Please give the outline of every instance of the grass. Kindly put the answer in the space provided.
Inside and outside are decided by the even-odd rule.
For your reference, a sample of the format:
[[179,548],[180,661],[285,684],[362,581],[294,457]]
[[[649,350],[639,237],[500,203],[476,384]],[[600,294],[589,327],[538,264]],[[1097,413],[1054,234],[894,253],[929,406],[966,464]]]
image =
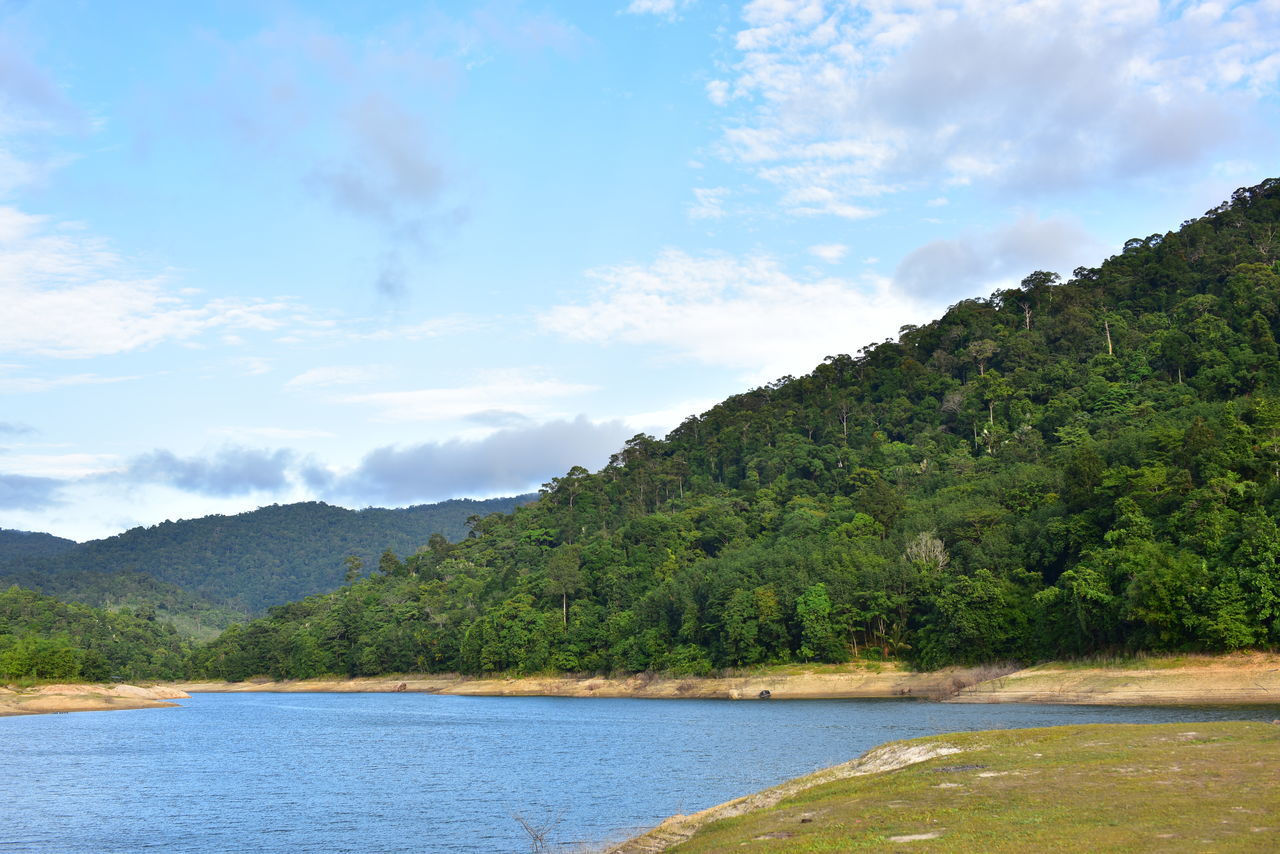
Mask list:
[[775,806],[707,825],[671,852],[814,852],[859,851],[980,852],[1073,851],[1143,852],[1154,851],[1209,851],[1272,852],[1280,850],[1280,726],[1258,723],[1222,722],[1160,725],[1093,725],[957,734],[920,739],[913,743],[946,743],[963,751],[898,770],[822,784],[780,801]]

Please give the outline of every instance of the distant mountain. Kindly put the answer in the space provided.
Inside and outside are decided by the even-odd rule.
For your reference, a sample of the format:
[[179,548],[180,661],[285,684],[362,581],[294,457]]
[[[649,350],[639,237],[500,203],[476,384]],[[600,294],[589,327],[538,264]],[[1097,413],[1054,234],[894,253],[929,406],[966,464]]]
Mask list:
[[0,563],[23,558],[40,557],[59,554],[74,548],[78,544],[74,541],[45,533],[5,529],[0,529]]
[[[454,542],[467,536],[467,518],[506,512],[537,497],[533,494],[486,500],[459,499],[398,509],[369,508],[355,511],[318,502],[273,505],[233,516],[216,515],[137,528],[109,538],[71,545],[59,551],[20,554],[0,562],[0,585],[16,584],[91,605],[154,604],[166,617],[181,614],[225,624],[227,609],[245,614],[262,613],[267,607],[333,589],[344,583],[348,556],[357,556],[368,571],[376,567],[379,555],[387,548],[401,555],[412,554],[437,533]],[[59,540],[46,534],[25,534],[4,540],[32,537]]]

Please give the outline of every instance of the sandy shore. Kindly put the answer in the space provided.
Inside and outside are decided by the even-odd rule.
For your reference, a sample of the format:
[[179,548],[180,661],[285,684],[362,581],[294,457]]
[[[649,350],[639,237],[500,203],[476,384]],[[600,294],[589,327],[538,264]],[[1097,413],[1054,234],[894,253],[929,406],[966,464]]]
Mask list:
[[174,707],[178,705],[167,700],[189,698],[188,693],[170,686],[141,687],[129,685],[74,684],[38,685],[27,690],[0,686],[0,716],[49,713]]
[[1221,721],[1190,724],[1100,724],[945,734],[883,744],[859,758],[693,814],[673,816],[646,833],[604,849],[607,854],[656,854],[676,847],[693,852],[721,852],[741,849],[781,852],[942,850],[957,852],[1096,851],[1277,851],[1280,798],[1271,773],[1280,757],[1280,727],[1259,722]]
[[404,675],[391,677],[284,681],[251,680],[238,683],[214,682],[175,683],[175,687],[192,692],[380,692],[403,691],[477,696],[535,696],[728,699],[763,699],[781,699],[939,697],[960,680],[974,681],[977,670],[949,669],[927,674],[904,671],[889,663],[876,666],[852,665],[771,668],[757,673],[709,678],[667,677],[643,674],[626,678],[559,676],[512,678],[472,678],[453,675]]
[[1105,666],[1052,663],[1022,670],[961,689],[950,701],[983,703],[1006,702],[1075,704],[1154,705],[1280,704],[1280,654],[1250,652],[1218,656],[1196,655],[1146,659],[1138,662]]
[[454,675],[406,675],[372,678],[285,681],[205,682],[176,683],[174,687],[188,692],[383,692],[402,691],[482,696],[541,696],[734,699],[833,699],[917,697],[955,702],[1014,702],[1076,704],[1280,704],[1280,655],[1269,653],[1243,653],[1234,655],[1155,658],[1119,665],[1048,664],[996,676],[990,668],[953,668],[918,674],[887,663],[774,667],[749,673],[711,678],[672,678],[644,674],[627,678],[581,677],[471,678]]

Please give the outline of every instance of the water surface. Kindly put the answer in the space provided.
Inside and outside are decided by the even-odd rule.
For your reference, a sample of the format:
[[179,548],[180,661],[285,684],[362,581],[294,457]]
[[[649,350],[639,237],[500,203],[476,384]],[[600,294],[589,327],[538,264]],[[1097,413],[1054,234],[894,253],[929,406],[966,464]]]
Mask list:
[[553,829],[548,838],[562,844],[617,840],[679,812],[692,812],[847,759],[885,741],[951,731],[1100,722],[1157,722],[1277,718],[1280,709],[1087,707],[1019,705],[946,705],[907,700],[766,701],[460,697],[423,694],[198,694],[175,709],[0,718],[0,852],[279,852],[527,852],[530,846],[514,815]]

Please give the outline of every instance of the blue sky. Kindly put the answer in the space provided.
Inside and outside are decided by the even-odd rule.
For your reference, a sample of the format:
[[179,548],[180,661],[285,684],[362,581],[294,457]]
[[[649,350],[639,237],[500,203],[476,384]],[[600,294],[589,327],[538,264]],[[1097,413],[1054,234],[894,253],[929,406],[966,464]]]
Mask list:
[[661,434],[724,397],[862,347],[1038,270],[1095,265],[1133,237],[1162,231],[1277,173],[1280,3],[916,0],[486,2],[214,2],[199,4],[14,0],[0,4],[0,526],[93,539],[137,525],[313,498],[358,508],[507,494],[533,488],[577,463],[596,469],[635,432]]

